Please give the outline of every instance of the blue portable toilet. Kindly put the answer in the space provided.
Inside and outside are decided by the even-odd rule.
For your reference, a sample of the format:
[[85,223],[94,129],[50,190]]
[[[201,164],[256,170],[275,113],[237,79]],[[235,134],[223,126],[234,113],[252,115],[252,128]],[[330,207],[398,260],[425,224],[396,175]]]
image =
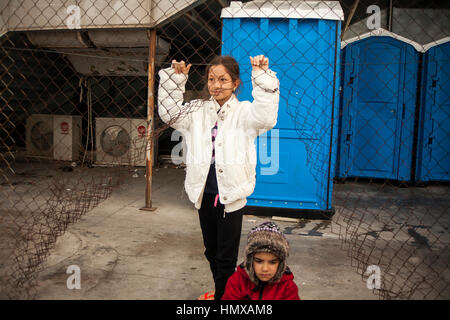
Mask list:
[[232,55],[240,63],[243,85],[238,99],[252,101],[251,67],[249,57],[262,54],[268,57],[271,70],[275,71],[280,82],[280,100],[277,124],[272,130],[256,139],[257,151],[256,184],[254,192],[247,200],[249,206],[327,211],[331,209],[332,178],[334,177],[337,137],[338,89],[339,85],[340,29],[343,13],[338,1],[300,1],[267,1],[231,2],[230,7],[222,9],[223,28],[222,33],[222,55]]
[[379,29],[343,42],[342,59],[343,69],[341,82],[342,86],[341,107],[340,105],[341,122],[339,142],[338,177],[342,178],[349,177],[382,178],[403,181],[411,181],[411,175],[417,83],[419,51],[422,47],[416,43],[383,29]]
[[450,181],[450,36],[440,41],[435,42],[426,52],[423,57],[423,61],[420,110],[417,152],[416,171],[416,181]]

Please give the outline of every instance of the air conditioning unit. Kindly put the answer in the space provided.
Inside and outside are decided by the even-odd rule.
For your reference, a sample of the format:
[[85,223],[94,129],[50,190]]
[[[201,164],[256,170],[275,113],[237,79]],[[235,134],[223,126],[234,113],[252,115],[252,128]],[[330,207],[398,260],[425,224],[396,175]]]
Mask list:
[[52,158],[54,150],[53,149],[53,138],[54,140],[53,131],[53,115],[37,114],[33,114],[27,118],[26,125],[26,147],[28,156],[48,158]]
[[53,141],[54,145],[53,152],[53,158],[56,160],[71,161],[78,160],[82,152],[82,120],[81,116],[53,115]]
[[103,118],[97,117],[95,121],[96,123],[96,164],[121,165],[142,166],[146,166],[146,135],[147,125],[146,120],[142,119],[112,118]]
[[27,155],[29,156],[46,158],[58,160],[73,161],[78,159],[82,150],[81,137],[82,131],[81,116],[57,115],[33,114],[26,120],[26,139]]

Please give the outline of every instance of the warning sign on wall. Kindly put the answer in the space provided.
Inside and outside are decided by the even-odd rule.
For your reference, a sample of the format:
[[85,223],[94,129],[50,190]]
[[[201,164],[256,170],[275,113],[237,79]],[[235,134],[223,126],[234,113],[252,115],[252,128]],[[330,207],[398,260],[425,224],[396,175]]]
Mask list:
[[60,124],[61,134],[65,134],[65,135],[69,134],[69,125],[66,121],[62,121]]
[[141,125],[142,126],[140,126],[137,128],[138,132],[140,138],[144,138],[146,133],[146,127]]

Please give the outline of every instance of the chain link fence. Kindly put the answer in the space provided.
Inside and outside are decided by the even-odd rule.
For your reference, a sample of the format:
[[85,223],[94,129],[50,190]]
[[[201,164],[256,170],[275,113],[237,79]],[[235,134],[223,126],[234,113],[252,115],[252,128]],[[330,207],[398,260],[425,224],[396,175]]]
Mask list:
[[449,299],[448,236],[450,146],[449,142],[450,100],[448,23],[450,16],[449,6],[443,2],[403,1],[354,1],[351,5],[343,8],[348,12],[341,37],[342,56],[339,143],[337,173],[342,193],[334,193],[337,212],[332,224],[342,237],[353,263],[365,280],[371,281],[371,266],[376,266],[381,273],[381,282],[373,286],[374,292],[384,299]]
[[[446,299],[450,297],[448,260],[449,227],[450,133],[450,29],[450,6],[444,1],[357,1],[253,1],[231,2],[227,0],[111,1],[7,1],[0,6],[0,227],[1,231],[0,296],[8,298],[33,298],[41,265],[67,227],[111,195],[114,189],[146,171],[147,186],[145,207],[151,207],[151,167],[163,164],[182,167],[183,152],[174,154],[173,122],[200,111],[205,94],[205,71],[211,60],[218,55],[232,55],[240,65],[241,86],[237,96],[239,100],[253,100],[250,57],[263,53],[280,81],[280,100],[276,127],[255,140],[258,159],[255,192],[247,199],[250,209],[267,208],[290,210],[305,216],[315,214],[332,222],[332,231],[338,235],[356,270],[381,299]],[[183,94],[183,109],[158,110],[159,70],[170,67],[174,59],[192,64]],[[160,111],[171,114],[170,121],[162,122]]]

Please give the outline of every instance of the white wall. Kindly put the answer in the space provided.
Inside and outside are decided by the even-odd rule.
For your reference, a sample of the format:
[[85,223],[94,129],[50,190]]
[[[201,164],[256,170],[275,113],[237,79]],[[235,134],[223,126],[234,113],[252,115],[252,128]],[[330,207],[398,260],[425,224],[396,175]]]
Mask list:
[[413,40],[423,45],[443,38],[450,35],[450,10],[446,9],[412,9],[394,8],[393,13],[393,21],[392,32]]

